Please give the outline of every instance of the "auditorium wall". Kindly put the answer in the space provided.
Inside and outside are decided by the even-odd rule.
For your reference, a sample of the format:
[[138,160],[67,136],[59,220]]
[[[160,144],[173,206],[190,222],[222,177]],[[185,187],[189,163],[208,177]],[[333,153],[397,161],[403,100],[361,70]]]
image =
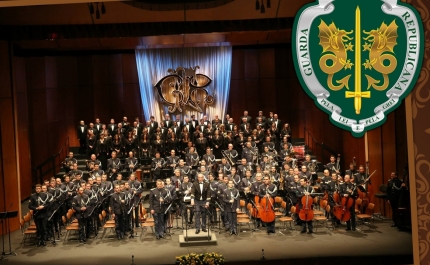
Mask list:
[[[21,89],[27,91],[27,96],[19,99],[28,107],[28,123],[32,166],[37,165],[59,150],[69,135],[71,146],[77,146],[76,126],[81,119],[88,123],[93,122],[95,117],[99,117],[103,123],[107,123],[112,116],[118,123],[125,114],[130,121],[137,117],[144,120],[134,53],[130,51],[116,54],[103,52],[89,52],[66,55],[15,57],[15,75],[26,77],[20,85]],[[327,114],[318,109],[301,87],[295,73],[289,45],[274,45],[272,46],[254,46],[233,47],[231,88],[227,111],[237,123],[244,110],[248,110],[250,116],[255,117],[260,109],[267,116],[270,110],[278,114],[281,121],[290,123],[294,138],[303,138],[307,129],[319,143],[323,143],[342,155],[341,161],[343,168],[347,167],[355,155],[358,164],[364,164],[366,159],[364,138],[353,138],[350,133],[339,129],[330,122]],[[368,156],[371,171],[378,170],[372,180],[376,191],[381,183],[386,183],[391,171],[402,171],[406,158],[405,110],[403,105],[390,115],[383,126],[368,133]],[[324,163],[328,162],[326,157]]]

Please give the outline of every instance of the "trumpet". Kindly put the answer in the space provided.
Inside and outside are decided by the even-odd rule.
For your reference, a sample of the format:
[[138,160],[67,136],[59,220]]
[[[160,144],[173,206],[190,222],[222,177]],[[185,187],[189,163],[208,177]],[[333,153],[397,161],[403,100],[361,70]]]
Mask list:
[[231,157],[230,158],[230,154],[228,154],[225,150],[221,150],[221,152],[222,156],[226,158],[227,162],[232,166],[234,165],[234,163]]

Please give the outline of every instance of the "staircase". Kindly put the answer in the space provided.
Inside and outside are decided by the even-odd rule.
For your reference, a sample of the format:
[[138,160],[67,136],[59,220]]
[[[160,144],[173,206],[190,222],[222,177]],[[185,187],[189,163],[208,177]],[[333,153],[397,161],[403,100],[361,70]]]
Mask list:
[[[86,160],[90,159],[86,156],[88,155],[83,155],[79,154],[79,147],[69,147],[69,151],[74,153],[74,158],[76,158],[78,162],[78,169],[83,172],[82,179],[86,180],[90,176],[89,173],[86,168]],[[60,172],[56,173],[55,178],[59,178],[64,179],[64,175],[66,174],[65,170],[62,166]]]

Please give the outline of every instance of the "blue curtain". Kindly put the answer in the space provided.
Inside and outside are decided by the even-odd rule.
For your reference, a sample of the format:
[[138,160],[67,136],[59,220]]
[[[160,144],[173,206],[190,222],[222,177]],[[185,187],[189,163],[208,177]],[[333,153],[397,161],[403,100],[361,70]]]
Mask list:
[[230,87],[232,55],[232,46],[226,47],[183,48],[173,49],[138,49],[135,51],[141,96],[146,120],[152,115],[159,121],[164,120],[164,115],[168,113],[167,106],[159,102],[158,94],[154,86],[160,79],[169,74],[167,69],[175,69],[180,66],[188,68],[198,66],[197,74],[204,74],[210,77],[213,81],[206,88],[211,96],[215,91],[216,95],[215,103],[205,108],[205,113],[201,113],[189,108],[185,108],[182,113],[176,113],[181,115],[181,120],[194,114],[197,119],[205,115],[212,119],[217,114],[221,120],[223,118],[226,110]]

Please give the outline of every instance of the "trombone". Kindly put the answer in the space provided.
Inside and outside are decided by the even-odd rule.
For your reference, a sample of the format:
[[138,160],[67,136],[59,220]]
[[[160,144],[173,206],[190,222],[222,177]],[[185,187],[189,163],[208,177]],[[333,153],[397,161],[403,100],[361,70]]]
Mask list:
[[227,162],[232,166],[234,165],[234,163],[231,157],[230,158],[230,154],[228,154],[225,150],[221,150],[221,153],[224,158],[226,158]]

